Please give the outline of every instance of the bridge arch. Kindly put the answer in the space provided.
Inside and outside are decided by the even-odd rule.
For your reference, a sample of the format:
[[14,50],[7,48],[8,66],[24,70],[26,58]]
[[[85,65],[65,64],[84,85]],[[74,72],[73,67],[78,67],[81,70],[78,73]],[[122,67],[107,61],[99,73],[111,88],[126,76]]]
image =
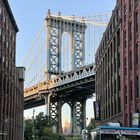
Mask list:
[[72,111],[71,113],[71,108],[69,104],[68,103],[64,103],[62,106],[61,112],[62,116],[61,120],[62,124],[62,132],[65,134],[70,134],[71,132],[71,115]]

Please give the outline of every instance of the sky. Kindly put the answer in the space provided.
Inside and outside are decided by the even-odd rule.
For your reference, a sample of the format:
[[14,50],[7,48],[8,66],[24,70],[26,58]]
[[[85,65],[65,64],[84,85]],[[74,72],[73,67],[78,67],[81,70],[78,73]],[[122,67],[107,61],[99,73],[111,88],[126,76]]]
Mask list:
[[[19,28],[19,32],[17,34],[17,43],[16,58],[17,66],[21,66],[21,61],[24,57],[27,52],[27,51],[31,46],[32,41],[35,35],[39,30],[47,14],[48,9],[50,9],[52,14],[56,14],[60,11],[62,15],[70,16],[74,15],[79,16],[84,16],[101,13],[111,13],[115,6],[116,2],[116,0],[9,0],[10,5]],[[91,108],[93,108],[93,99],[90,99],[87,103],[87,118],[89,118],[93,117],[93,111],[91,111]],[[27,117],[31,117],[32,115],[31,110],[27,111],[26,110],[25,116]],[[40,109],[36,109],[36,113],[40,111]],[[41,111],[44,111],[44,108],[41,108]]]

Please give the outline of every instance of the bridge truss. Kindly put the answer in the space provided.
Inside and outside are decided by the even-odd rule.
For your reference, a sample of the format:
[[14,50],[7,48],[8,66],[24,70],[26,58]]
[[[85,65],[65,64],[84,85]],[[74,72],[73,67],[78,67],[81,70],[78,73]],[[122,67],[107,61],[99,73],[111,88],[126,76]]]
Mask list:
[[61,109],[63,105],[63,104],[67,103],[70,107],[72,116],[71,115],[72,123],[72,133],[76,133],[77,129],[77,127],[84,128],[85,128],[86,124],[86,114],[85,110],[86,104],[86,100],[91,97],[92,97],[95,92],[95,79],[94,68],[94,64],[92,64],[78,69],[62,75],[48,81],[44,81],[30,88],[25,89],[24,96],[24,100],[25,106],[24,104],[25,109],[45,104],[45,102],[44,98],[39,100],[38,101],[38,96],[41,94],[45,96],[47,101],[47,104],[48,114],[50,117],[50,122],[55,126],[56,126],[59,132],[62,132],[61,123]]

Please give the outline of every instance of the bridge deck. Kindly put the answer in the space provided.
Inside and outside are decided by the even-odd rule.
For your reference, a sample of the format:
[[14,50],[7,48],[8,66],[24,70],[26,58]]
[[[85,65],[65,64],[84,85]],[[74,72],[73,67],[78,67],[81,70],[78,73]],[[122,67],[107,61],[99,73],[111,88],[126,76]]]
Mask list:
[[40,93],[49,94],[51,90],[57,94],[61,94],[61,97],[64,97],[69,95],[73,96],[73,95],[78,98],[81,95],[86,97],[84,98],[88,98],[92,96],[93,92],[95,92],[95,79],[94,68],[94,64],[92,64],[81,68],[64,74],[48,81],[44,81],[36,85],[29,88],[26,88],[24,91],[24,97],[25,109],[35,106],[41,105],[45,103],[42,98],[42,101],[37,101],[36,98]]

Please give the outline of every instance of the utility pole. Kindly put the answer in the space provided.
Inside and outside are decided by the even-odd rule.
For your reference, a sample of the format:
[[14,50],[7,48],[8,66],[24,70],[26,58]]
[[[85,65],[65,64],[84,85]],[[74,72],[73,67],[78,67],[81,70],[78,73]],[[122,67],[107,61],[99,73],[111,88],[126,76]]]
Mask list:
[[35,130],[34,123],[34,119],[35,109],[33,109],[33,115],[32,119],[33,123],[32,134],[33,140],[35,140],[35,132],[34,134]]

